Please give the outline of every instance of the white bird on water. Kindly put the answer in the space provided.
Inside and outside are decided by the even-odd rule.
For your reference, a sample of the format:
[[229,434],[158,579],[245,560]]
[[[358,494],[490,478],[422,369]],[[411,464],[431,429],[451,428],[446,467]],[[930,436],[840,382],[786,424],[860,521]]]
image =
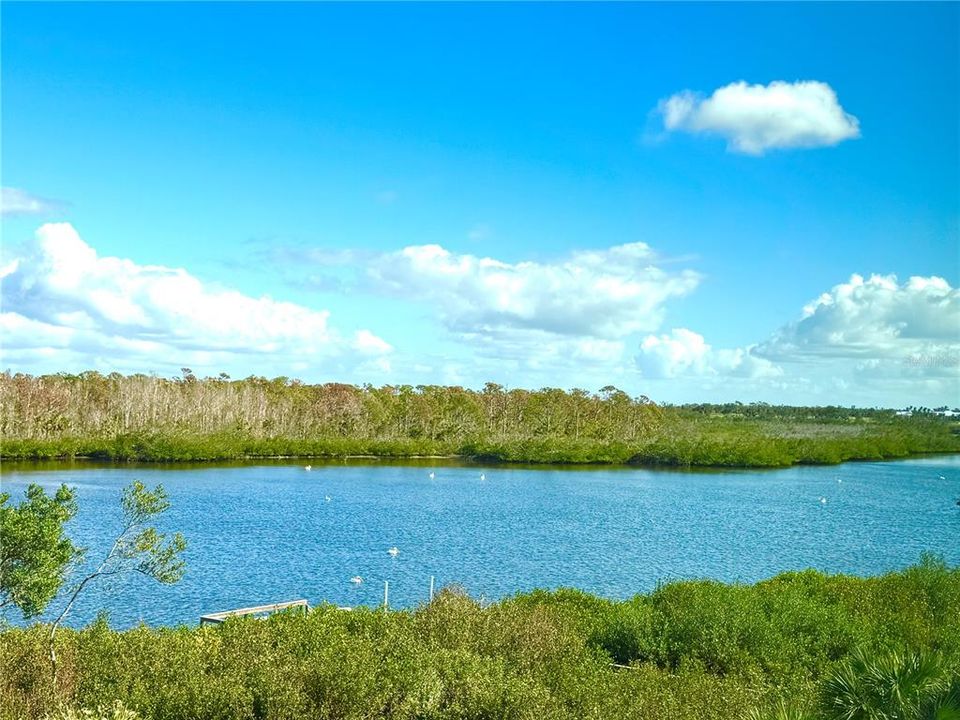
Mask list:
[[307,465],[303,467],[305,471],[310,471],[312,470],[312,466],[311,465]]
[[945,476],[941,475],[939,477],[940,480],[944,480],[946,479]]
[[331,500],[331,496],[327,495],[326,494],[325,499],[326,502],[330,502]]
[[396,557],[400,553],[399,549],[395,546],[393,547],[392,547],[387,551],[392,557]]
[[485,479],[485,474],[481,472],[479,477],[481,481],[484,481]]
[[825,497],[821,497],[820,499],[820,503],[823,504],[827,504],[827,500]]
[[362,583],[363,582],[363,578],[359,576],[355,576],[350,579],[350,582],[356,585],[358,585]]
[[431,471],[428,476],[430,479],[434,479],[435,477],[435,473],[432,471]]

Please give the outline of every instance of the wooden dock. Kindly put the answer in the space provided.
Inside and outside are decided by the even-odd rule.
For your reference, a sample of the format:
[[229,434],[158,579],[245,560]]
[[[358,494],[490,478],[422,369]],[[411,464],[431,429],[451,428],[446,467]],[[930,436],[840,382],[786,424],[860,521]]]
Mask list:
[[305,614],[309,609],[308,600],[302,599],[297,600],[272,604],[251,607],[207,614],[200,617],[200,625],[207,623],[223,623],[228,617],[250,615],[263,615],[295,607],[302,607]]
[[[200,616],[200,625],[202,626],[206,623],[220,624],[230,617],[247,615],[262,616],[286,609],[297,607],[302,607],[305,614],[311,609],[306,599],[297,600],[238,609],[207,614]],[[383,610],[389,609],[389,581],[384,580]],[[429,601],[433,601],[435,593],[435,577],[430,575],[429,590]],[[352,611],[353,607],[345,606],[338,606],[337,609],[343,611]]]

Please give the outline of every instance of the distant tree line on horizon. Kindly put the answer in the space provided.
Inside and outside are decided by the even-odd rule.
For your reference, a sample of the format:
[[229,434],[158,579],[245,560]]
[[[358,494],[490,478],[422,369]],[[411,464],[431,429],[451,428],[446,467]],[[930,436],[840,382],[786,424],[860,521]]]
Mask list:
[[200,379],[185,367],[181,377],[170,379],[147,375],[102,374],[95,371],[38,376],[6,372],[0,375],[0,433],[5,437],[53,438],[67,433],[80,435],[166,429],[206,433],[229,431],[257,437],[353,436],[447,440],[481,436],[502,439],[533,436],[587,438],[617,437],[631,439],[649,432],[662,422],[663,410],[645,396],[633,398],[611,385],[593,393],[580,389],[566,391],[550,387],[539,390],[508,389],[488,382],[480,392],[456,386],[420,385],[355,386],[341,383],[307,384],[297,379],[256,377],[232,381],[226,374]]
[[200,460],[272,456],[324,456],[369,455],[402,457],[437,454],[460,455],[507,461],[554,462],[637,462],[680,465],[767,466],[904,456],[912,452],[960,451],[956,420],[922,412],[900,418],[893,409],[839,407],[794,407],[755,403],[659,405],[644,395],[633,397],[610,384],[594,392],[583,389],[509,389],[491,382],[478,391],[457,386],[310,384],[289,377],[232,379],[225,374],[200,379],[186,367],[179,378],[92,372],[39,375],[0,373],[0,453],[4,457],[64,457],[80,455],[117,459]]

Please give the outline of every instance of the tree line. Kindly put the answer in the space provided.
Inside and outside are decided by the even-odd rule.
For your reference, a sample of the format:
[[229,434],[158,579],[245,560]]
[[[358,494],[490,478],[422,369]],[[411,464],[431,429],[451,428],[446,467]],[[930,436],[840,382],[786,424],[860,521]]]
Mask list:
[[929,413],[900,417],[894,410],[839,407],[794,407],[755,403],[658,405],[644,395],[632,396],[611,385],[598,390],[545,388],[537,390],[515,389],[488,382],[481,390],[452,386],[309,384],[288,377],[231,379],[227,375],[199,378],[187,367],[178,378],[91,372],[37,376],[0,373],[0,456],[7,458],[56,458],[82,456],[115,460],[192,461],[284,456],[308,457],[457,455],[486,461],[776,467],[800,463],[835,463],[850,459],[881,459],[925,452],[960,452],[960,426],[956,419]]
[[611,438],[633,440],[655,431],[662,421],[663,411],[645,396],[635,398],[610,385],[594,393],[579,389],[568,391],[552,388],[538,390],[508,389],[490,382],[481,390],[432,385],[356,386],[338,383],[310,384],[285,377],[232,380],[224,375],[199,379],[186,367],[181,377],[170,379],[146,375],[90,372],[36,376],[6,372],[0,375],[0,433],[5,438],[50,439],[67,435],[96,436],[152,430],[169,430],[206,434],[229,431],[255,438],[283,436],[292,438],[343,437],[453,441],[480,438],[507,440],[532,437]]

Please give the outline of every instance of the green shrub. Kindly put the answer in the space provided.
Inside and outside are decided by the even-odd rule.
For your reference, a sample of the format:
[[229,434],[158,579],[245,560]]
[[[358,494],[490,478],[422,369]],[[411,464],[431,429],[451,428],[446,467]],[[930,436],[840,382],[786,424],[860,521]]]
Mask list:
[[116,701],[108,706],[100,705],[95,710],[87,709],[64,709],[52,715],[47,716],[47,720],[139,720],[139,715],[125,706],[121,701]]
[[[382,718],[397,720],[504,718],[627,720],[697,719],[736,720],[821,720],[832,717],[948,718],[960,699],[960,572],[931,557],[906,570],[870,578],[825,575],[814,571],[786,573],[751,586],[704,581],[673,582],[626,601],[612,601],[575,590],[535,591],[484,607],[457,589],[443,589],[431,603],[407,612],[322,606],[307,613],[282,613],[263,620],[235,617],[218,626],[111,630],[103,618],[81,630],[64,629],[58,640],[61,683],[53,692],[44,625],[0,631],[0,720],[97,717],[119,707],[143,720],[223,719]],[[892,706],[891,689],[933,667],[933,680],[899,692],[921,715],[881,715]],[[856,709],[869,700],[872,717]]]

